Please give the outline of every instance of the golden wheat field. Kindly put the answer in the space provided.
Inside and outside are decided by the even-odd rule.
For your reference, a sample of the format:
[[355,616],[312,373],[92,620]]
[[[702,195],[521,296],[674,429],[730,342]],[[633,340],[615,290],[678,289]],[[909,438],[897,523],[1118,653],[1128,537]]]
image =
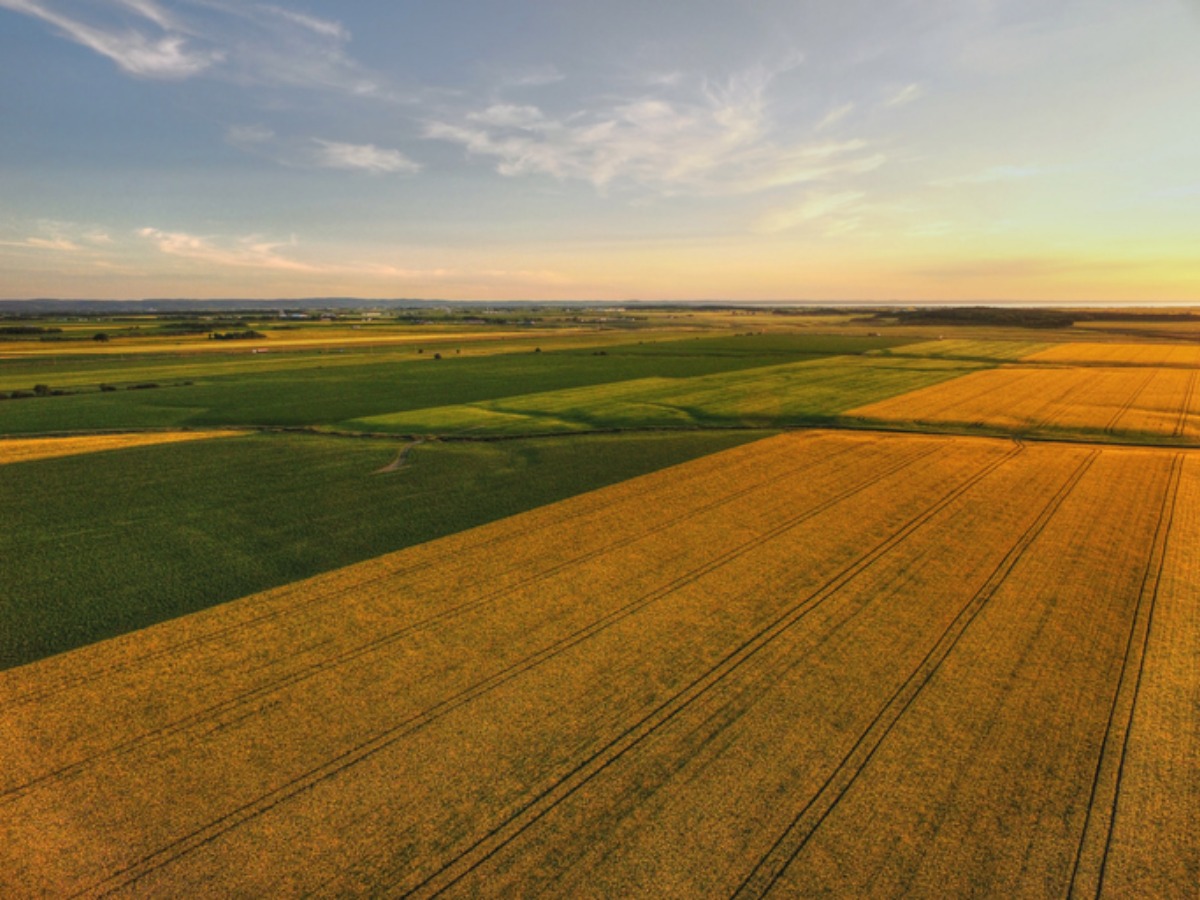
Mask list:
[[213,431],[146,432],[69,437],[0,439],[0,465],[13,463],[145,446],[194,440],[202,440],[239,434],[234,430]]
[[1026,358],[1033,361],[1064,363],[1098,363],[1200,367],[1200,343],[1101,343],[1079,342],[1058,344],[1028,353]]
[[1005,440],[814,431],[771,438],[0,674],[0,894],[529,896],[751,896],[825,894],[1128,895],[1158,886],[1166,896],[1200,877],[1200,682],[1194,662],[1200,647],[1200,457],[1191,451],[1029,444]]
[[1110,366],[1048,367],[1021,365],[989,369],[849,411],[846,416],[877,422],[917,423],[936,426],[981,427],[1018,432],[1193,441],[1200,437],[1200,369],[1159,366]]

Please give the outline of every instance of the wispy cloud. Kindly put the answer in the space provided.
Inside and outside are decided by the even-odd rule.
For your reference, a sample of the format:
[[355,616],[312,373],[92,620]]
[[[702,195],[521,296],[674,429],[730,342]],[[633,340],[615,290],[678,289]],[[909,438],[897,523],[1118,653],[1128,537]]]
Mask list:
[[46,238],[30,237],[20,240],[13,241],[5,240],[0,240],[0,246],[8,247],[69,252],[76,252],[82,249],[79,245],[72,241],[61,238]]
[[503,89],[509,88],[516,89],[541,87],[563,81],[566,77],[556,66],[546,64],[508,70],[500,73],[496,79],[496,83]]
[[113,240],[107,233],[94,227],[83,226],[75,223],[43,219],[35,222],[30,230],[37,233],[24,237],[0,239],[0,246],[4,247],[78,254],[94,254],[98,249],[112,244]]
[[574,282],[569,276],[551,269],[505,269],[487,265],[447,266],[408,265],[403,262],[374,259],[327,261],[301,261],[283,253],[284,248],[298,248],[299,243],[294,237],[288,241],[269,240],[259,235],[235,237],[196,234],[145,227],[136,232],[137,236],[149,242],[165,255],[198,263],[208,267],[271,271],[302,276],[306,279],[365,279],[375,283],[422,284],[478,288],[489,283],[501,283],[519,287],[567,285]]
[[284,165],[299,168],[328,168],[372,174],[410,174],[420,171],[421,165],[399,150],[380,147],[374,144],[358,144],[315,138],[281,137],[273,130],[260,124],[242,124],[227,128],[226,139],[229,144],[246,152],[267,158]]
[[156,34],[116,23],[94,24],[39,0],[0,0],[0,7],[33,16],[55,27],[59,34],[108,58],[129,74],[144,77],[174,79],[190,77],[204,71],[225,58],[224,52],[214,47],[195,46],[189,34],[179,29],[164,11],[149,0],[121,0],[110,7],[110,11],[124,9],[135,12]]
[[378,80],[364,71],[345,51],[352,35],[341,23],[269,4],[231,2],[227,0],[180,0],[168,8],[155,0],[0,0],[0,8],[30,15],[54,27],[58,34],[113,61],[123,71],[136,77],[179,80],[206,74],[242,82],[336,89],[358,95],[385,93]]
[[847,232],[857,227],[856,214],[865,195],[859,191],[846,191],[834,193],[812,193],[793,206],[771,210],[759,220],[759,230],[766,233],[775,233],[817,223],[826,234]]
[[924,93],[924,89],[920,84],[914,83],[910,83],[895,91],[886,101],[886,105],[895,107],[906,105],[922,97]]
[[817,124],[813,130],[820,132],[841,122],[855,110],[855,103],[849,102],[836,107],[830,110]]
[[314,273],[320,271],[318,267],[294,260],[278,253],[281,247],[292,246],[294,242],[269,241],[256,234],[231,241],[181,232],[170,232],[151,227],[145,227],[138,230],[138,235],[152,242],[165,254],[214,265],[279,270]]
[[261,7],[267,13],[301,26],[316,34],[335,39],[339,42],[345,42],[349,40],[350,34],[340,22],[323,19],[273,5],[265,5]]
[[629,184],[664,193],[689,192],[712,195],[750,192],[874,169],[884,162],[882,155],[870,152],[864,141],[794,141],[785,139],[772,113],[768,95],[778,71],[755,68],[720,82],[701,80],[682,89],[665,85],[661,91],[604,101],[591,107],[554,115],[534,105],[496,104],[434,119],[425,126],[425,137],[461,145],[471,157],[493,160],[498,172],[507,176],[546,175],[562,180],[583,180],[601,189]]
[[400,173],[413,173],[420,170],[420,165],[397,150],[380,148],[372,144],[360,145],[317,139],[313,139],[317,147],[316,164],[323,167],[365,172],[371,174]]

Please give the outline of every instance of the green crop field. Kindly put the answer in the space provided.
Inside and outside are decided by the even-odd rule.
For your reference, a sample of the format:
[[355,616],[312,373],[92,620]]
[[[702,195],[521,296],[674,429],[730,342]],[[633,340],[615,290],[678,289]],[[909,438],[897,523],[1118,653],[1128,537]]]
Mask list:
[[872,357],[905,341],[890,337],[795,333],[623,335],[604,332],[581,347],[578,333],[475,354],[410,347],[273,353],[74,355],[0,360],[0,385],[25,392],[36,383],[65,393],[0,401],[0,434],[11,436],[212,427],[289,428],[406,433],[488,433],[511,438],[557,431],[719,426],[725,431],[469,443],[423,443],[396,472],[379,473],[404,445],[399,441],[264,431],[227,440],[143,447],[0,465],[0,496],[9,526],[0,537],[6,569],[1,611],[0,667],[15,665],[434,538],[750,440],[757,432],[729,431],[728,426],[772,428],[827,419],[842,410],[954,377],[978,366],[969,363]]
[[980,364],[960,361],[847,357],[834,358],[684,378],[659,377],[509,397],[485,402],[419,409],[356,419],[342,424],[365,431],[384,431],[402,434],[439,433],[524,433],[648,427],[739,426],[770,427],[829,421],[847,409],[952,379],[980,368]]
[[990,361],[1014,361],[1034,354],[1055,345],[1049,343],[1015,340],[996,340],[951,338],[909,344],[891,351],[894,355],[933,358],[960,359]]
[[[26,361],[0,360],[0,383],[10,390],[29,390],[35,382],[81,392],[0,402],[0,434],[19,435],[81,430],[224,425],[275,426],[314,426],[410,410],[473,403],[526,394],[632,381],[649,377],[686,378],[892,346],[897,342],[885,338],[791,335],[755,335],[647,342],[596,348],[554,350],[550,341],[543,353],[528,349],[506,354],[459,357],[447,350],[438,361],[431,352],[327,354],[221,356],[211,361],[195,356],[180,360],[146,360],[136,363],[74,358],[54,366]],[[155,389],[129,390],[130,385],[156,383]],[[99,383],[111,384],[119,390],[99,392]]]
[[286,434],[254,435],[0,465],[0,502],[7,526],[0,531],[0,558],[4,558],[4,589],[0,599],[0,668],[20,664],[258,591],[429,540],[761,437],[756,432],[712,432],[474,443],[428,443],[411,450],[405,465],[391,472],[378,472],[396,458],[401,442]]

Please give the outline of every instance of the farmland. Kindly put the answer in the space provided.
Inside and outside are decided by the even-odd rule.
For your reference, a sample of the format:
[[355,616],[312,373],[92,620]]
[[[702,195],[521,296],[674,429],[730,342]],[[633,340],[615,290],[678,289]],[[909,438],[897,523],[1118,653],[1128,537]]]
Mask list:
[[573,431],[601,428],[724,426],[776,427],[791,424],[829,421],[846,409],[870,399],[901,395],[920,387],[956,378],[975,368],[972,363],[859,357],[836,358],[679,379],[656,377],[583,388],[512,396],[497,400],[361,418],[344,423],[349,428],[400,433],[515,433]]
[[[1154,739],[1171,722],[1195,733],[1195,547],[1200,458],[1189,452],[1018,444],[1002,440],[813,432],[763,440],[0,675],[4,703],[3,874],[7,888],[54,893],[397,893],[758,895],[766,891],[1100,893],[1115,896],[1146,867],[1169,879],[1197,871],[1196,842],[1159,844],[1128,819],[1152,809],[1164,834],[1187,834],[1191,806],[1161,773],[1188,780],[1187,761]],[[977,809],[1005,811],[980,823]]]
[[1193,342],[1155,338],[1154,320],[1066,322],[1062,313],[1019,317],[969,310],[949,325],[932,314],[670,310],[606,318],[551,311],[478,321],[247,322],[270,350],[257,354],[150,317],[111,320],[109,342],[92,341],[97,322],[54,321],[55,341],[0,341],[0,559],[0,895],[811,896],[1186,896],[1200,880],[1200,557],[1200,357]]
[[983,371],[940,385],[848,411],[847,415],[868,421],[909,423],[1088,439],[1120,438],[1164,443],[1195,441],[1200,435],[1200,391],[1195,390],[1200,369],[1158,366],[1044,368],[1030,365],[1005,367]]
[[[146,434],[147,444],[101,453],[0,465],[0,501],[6,527],[0,531],[0,554],[4,559],[4,590],[0,597],[0,667],[16,665],[456,531],[756,438],[753,432],[714,432],[511,442],[407,445],[401,442],[352,440],[305,434],[251,434],[211,441],[157,444]],[[406,465],[385,472],[402,451]]]
[[17,439],[0,442],[0,464],[46,459],[192,440],[206,440],[211,438],[233,436],[237,432],[229,431],[198,431],[194,432],[151,432],[75,437],[64,437]]
[[702,337],[674,335],[653,342],[613,343],[577,348],[573,336],[553,345],[512,348],[506,353],[456,355],[447,349],[442,360],[429,351],[256,355],[245,353],[215,357],[145,355],[136,359],[114,360],[45,357],[34,365],[25,360],[0,360],[0,389],[27,391],[38,382],[65,394],[0,402],[0,434],[16,435],[79,430],[241,426],[333,426],[349,420],[416,409],[482,402],[515,395],[622,383],[649,377],[683,379],[890,347],[897,340],[820,335]]
[[1083,364],[1129,364],[1134,365],[1200,367],[1200,345],[1193,343],[1098,343],[1082,342],[1054,345],[1030,354],[1029,358],[1034,361]]

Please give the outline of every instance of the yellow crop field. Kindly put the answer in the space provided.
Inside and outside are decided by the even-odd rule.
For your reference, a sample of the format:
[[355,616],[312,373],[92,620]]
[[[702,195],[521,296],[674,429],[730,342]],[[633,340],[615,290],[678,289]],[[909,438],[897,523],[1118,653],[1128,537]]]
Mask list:
[[849,411],[846,415],[870,421],[911,422],[940,426],[987,427],[1022,432],[1068,433],[1074,435],[1116,435],[1193,440],[1200,438],[1200,395],[1197,370],[1168,367],[1115,367],[1093,366],[1047,368],[1025,365],[986,370]]
[[0,895],[156,895],[669,896],[944,893],[1129,896],[1151,876],[1164,885],[1194,884],[1200,861],[1195,799],[1200,789],[1199,613],[1200,457],[1192,451],[1036,444],[993,439],[814,431],[770,438],[0,674]]
[[46,438],[18,439],[0,439],[0,464],[13,463],[168,443],[196,440],[204,440],[235,435],[241,432],[227,430],[214,431],[188,431],[132,433]]
[[1131,364],[1147,366],[1173,366],[1200,367],[1200,343],[1100,343],[1080,342],[1058,344],[1030,354],[1027,359],[1034,362]]

